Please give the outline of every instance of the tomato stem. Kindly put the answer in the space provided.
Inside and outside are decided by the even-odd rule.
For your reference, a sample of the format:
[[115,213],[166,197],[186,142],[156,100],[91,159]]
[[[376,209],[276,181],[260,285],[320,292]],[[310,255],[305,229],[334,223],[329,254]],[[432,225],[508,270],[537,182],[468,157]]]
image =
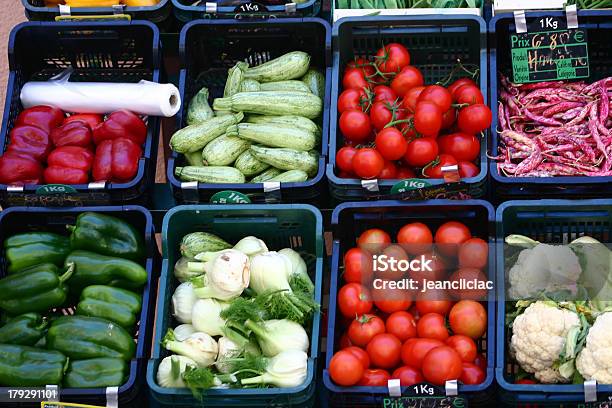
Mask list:
[[439,164],[440,162],[439,155],[438,157],[426,165],[422,168],[421,173],[424,177],[429,178],[429,176],[425,174],[426,169],[433,167]]

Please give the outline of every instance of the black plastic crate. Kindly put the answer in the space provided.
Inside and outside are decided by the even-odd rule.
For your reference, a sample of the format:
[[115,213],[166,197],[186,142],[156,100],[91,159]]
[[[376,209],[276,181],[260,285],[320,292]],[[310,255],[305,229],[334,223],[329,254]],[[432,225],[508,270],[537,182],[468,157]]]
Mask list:
[[[506,177],[498,170],[496,161],[490,161],[491,182],[499,200],[517,198],[587,198],[608,197],[612,192],[612,177],[561,176],[557,177]],[[612,75],[612,54],[610,50],[610,41],[612,37],[612,10],[578,10],[579,28],[586,29],[587,33],[590,65],[590,77],[584,80],[589,83]],[[496,15],[489,23],[490,42],[490,78],[491,100],[495,107],[498,100],[500,86],[498,73],[510,74],[512,70],[509,37],[510,33],[516,32],[513,13]],[[497,133],[498,118],[497,109],[492,109],[493,115],[490,146],[492,154],[496,156],[499,144]],[[533,19],[552,16],[565,18],[565,11],[548,11],[544,12],[525,13],[528,23]]]
[[[174,14],[179,21],[186,22],[203,18],[240,18],[244,16],[248,18],[255,17],[267,17],[276,18],[281,17],[290,18],[312,16],[317,16],[321,8],[322,0],[307,0],[303,2],[296,2],[288,0],[286,4],[284,2],[272,1],[267,4],[264,2],[257,2],[257,10],[253,6],[253,2],[247,0],[229,1],[217,0],[210,2],[201,2],[197,4],[191,0],[172,0],[174,10]],[[209,4],[215,5],[211,8]]]
[[[488,68],[485,21],[481,17],[472,15],[420,15],[416,16],[384,16],[343,18],[334,24],[334,61],[333,65],[330,126],[329,161],[326,172],[332,196],[337,200],[344,201],[385,198],[390,192],[391,187],[400,180],[377,180],[378,191],[371,191],[363,186],[360,179],[339,178],[335,168],[335,158],[337,150],[342,146],[342,138],[338,122],[337,99],[342,90],[342,73],[347,63],[356,57],[374,55],[383,44],[397,42],[406,46],[411,56],[411,63],[422,71],[426,83],[430,84],[443,79],[450,74],[458,59],[465,64],[479,66],[479,84],[487,105],[488,97],[487,86]],[[487,171],[487,138],[481,138],[481,151],[479,159],[480,172],[477,176],[461,180],[464,197],[480,198],[484,196]],[[447,184],[441,179],[424,179],[431,187],[432,194],[427,198],[448,198],[448,192],[458,187]]]
[[[461,221],[477,236],[487,240],[489,244],[488,279],[495,283],[494,209],[488,202],[481,200],[432,200],[415,203],[388,200],[379,202],[344,203],[335,208],[331,217],[333,232],[330,293],[327,327],[326,362],[323,372],[323,382],[328,394],[330,405],[344,407],[383,406],[385,397],[389,396],[387,387],[353,386],[349,387],[339,386],[333,382],[327,369],[341,334],[341,314],[337,312],[337,292],[341,286],[342,260],[346,251],[355,246],[356,239],[361,233],[370,228],[382,228],[394,237],[403,225],[410,222],[423,222],[431,228],[437,227],[443,223],[452,220]],[[476,406],[492,406],[494,398],[493,380],[494,376],[495,326],[495,290],[490,290],[486,301],[487,318],[487,327],[486,338],[477,341],[478,350],[486,354],[487,366],[485,381],[477,385],[458,385],[458,392]],[[406,396],[409,387],[402,387],[402,393]]]
[[[26,22],[15,27],[11,33],[8,47],[10,68],[0,141],[0,154],[9,144],[8,136],[16,118],[23,108],[20,101],[20,89],[27,81],[46,81],[70,67],[74,69],[70,81],[119,82],[137,82],[143,79],[155,82],[160,82],[159,30],[152,23],[144,21],[127,22]],[[51,194],[40,189],[41,185],[27,185],[23,187],[0,185],[0,201],[4,206],[25,205],[54,205],[59,206],[124,204],[144,201],[145,192],[154,179],[159,129],[159,117],[149,117],[147,121],[147,136],[135,179],[126,183],[107,183],[99,187],[96,183],[69,186],[76,192]]]
[[[157,293],[157,281],[159,277],[160,258],[155,240],[155,233],[151,213],[145,208],[138,206],[109,206],[103,207],[58,208],[13,207],[0,212],[0,237],[5,238],[18,233],[34,231],[53,232],[68,236],[66,225],[74,225],[79,214],[89,211],[110,215],[123,219],[135,227],[145,237],[146,253],[146,260],[143,265],[148,273],[148,280],[142,290],[142,308],[134,337],[137,344],[135,356],[130,363],[128,379],[117,390],[117,401],[119,406],[142,407],[142,396],[145,389],[146,361],[150,355]],[[107,388],[82,389],[78,388],[63,388],[60,383],[59,401],[105,406],[110,401],[107,396]],[[6,277],[6,261],[3,250],[0,255],[0,278]],[[40,407],[40,402],[28,403],[8,404],[12,407]],[[74,306],[57,310],[56,313],[65,315],[74,314]],[[0,394],[7,395],[8,387],[0,387]]]
[[188,24],[182,29],[179,46],[182,62],[180,77],[180,92],[183,103],[177,118],[177,129],[182,128],[186,119],[188,103],[201,87],[208,87],[211,105],[214,98],[222,96],[228,70],[238,61],[248,61],[253,65],[265,62],[291,51],[300,50],[311,54],[311,66],[324,71],[326,77],[324,107],[322,118],[322,129],[321,152],[317,175],[305,182],[282,183],[281,189],[270,193],[264,193],[263,183],[221,184],[188,183],[181,182],[174,174],[176,167],[184,165],[184,156],[173,152],[167,164],[167,178],[171,185],[175,197],[178,202],[208,202],[214,193],[225,190],[237,191],[249,196],[252,202],[317,202],[324,189],[325,158],[328,143],[329,99],[331,84],[331,31],[328,22],[318,18],[305,18],[301,19],[280,19],[265,21],[224,20],[197,20]]
[[[122,14],[128,15],[133,19],[149,20],[155,23],[160,23],[167,19],[171,13],[171,0],[159,0],[158,4],[154,6],[130,7],[125,6],[107,7],[77,7],[70,8],[70,16],[77,17],[90,16],[95,17]],[[46,7],[44,0],[21,0],[24,7],[26,16],[29,20],[38,21],[52,21],[61,15],[59,7]]]

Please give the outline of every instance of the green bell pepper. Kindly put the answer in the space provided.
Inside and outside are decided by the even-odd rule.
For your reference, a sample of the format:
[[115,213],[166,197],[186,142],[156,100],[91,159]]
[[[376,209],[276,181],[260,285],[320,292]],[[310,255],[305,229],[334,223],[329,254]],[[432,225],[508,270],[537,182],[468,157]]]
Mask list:
[[75,272],[70,282],[70,289],[79,292],[85,287],[93,284],[115,286],[131,289],[135,289],[143,286],[147,281],[147,272],[142,266],[130,260],[102,255],[82,250],[75,250],[69,254],[65,261],[67,266],[70,262],[75,264]]
[[90,212],[85,212],[78,216],[75,226],[67,226],[71,232],[70,243],[73,249],[78,249],[87,250],[105,255],[130,259],[136,261],[142,260],[145,256],[145,245],[143,237],[133,226],[122,220],[113,216]]
[[131,335],[120,326],[101,318],[81,316],[62,316],[52,322],[46,337],[47,343],[47,348],[60,351],[70,358],[78,360],[102,357],[120,358],[128,361],[135,355],[135,343]]
[[42,386],[54,384],[60,385],[67,365],[67,357],[60,352],[52,350],[43,350],[32,347],[20,345],[16,345],[0,344],[0,385],[5,386],[28,387]]
[[13,315],[17,315],[30,312],[43,312],[56,307],[62,306],[67,299],[68,289],[64,283],[73,275],[74,265],[68,262],[64,273],[56,265],[47,263],[34,266],[0,280],[0,308]]
[[128,365],[125,360],[118,358],[94,358],[85,360],[71,361],[64,377],[64,387],[71,388],[98,388],[116,386],[122,385],[128,373]]
[[70,242],[69,238],[54,233],[40,232],[32,232],[13,235],[4,241],[4,247],[6,251],[6,258],[8,262],[8,273],[11,274],[41,263],[51,263],[61,267],[70,251]]
[[28,313],[13,318],[6,323],[3,327],[0,327],[0,343],[5,344],[12,344],[33,346],[44,336],[47,325],[47,322],[42,319],[41,315],[34,313]]
[[81,315],[103,318],[114,322],[127,329],[132,329],[137,320],[135,315],[141,310],[142,298],[141,296],[128,290],[100,285],[93,285],[85,288],[81,294],[80,302],[77,304],[76,314]]

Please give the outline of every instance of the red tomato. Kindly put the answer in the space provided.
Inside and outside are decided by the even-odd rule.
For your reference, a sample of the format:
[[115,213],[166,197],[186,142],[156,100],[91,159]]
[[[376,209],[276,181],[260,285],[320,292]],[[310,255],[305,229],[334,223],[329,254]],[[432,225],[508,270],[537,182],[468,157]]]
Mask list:
[[[407,261],[409,258],[402,246],[398,245],[389,245],[383,250],[381,255],[386,255],[390,259],[394,259],[398,261],[403,260]],[[390,268],[385,271],[377,270],[377,277],[388,280],[401,280],[404,276],[404,272],[398,269],[394,270]]]
[[328,368],[330,376],[334,382],[342,386],[350,386],[356,384],[362,377],[364,370],[362,363],[355,355],[345,350],[340,351],[335,353],[331,359]]
[[338,112],[342,113],[349,110],[364,110],[367,105],[367,98],[366,94],[363,89],[350,88],[343,91],[340,95],[338,99]]
[[378,178],[383,179],[396,179],[397,177],[397,168],[393,161],[385,161],[384,165],[383,170],[379,173]]
[[451,94],[454,97],[456,91],[464,85],[470,85],[477,86],[477,85],[472,79],[468,78],[460,78],[453,82],[447,89]]
[[385,102],[383,101],[391,102],[395,102],[397,98],[397,95],[393,89],[385,85],[379,85],[373,88],[374,94],[374,102]]
[[485,308],[478,302],[471,300],[461,300],[454,305],[450,310],[449,317],[450,326],[454,334],[462,334],[475,339],[483,336],[487,328],[487,314]]
[[67,117],[63,120],[63,124],[69,123],[75,121],[84,121],[89,125],[92,130],[99,124],[103,122],[103,116],[99,114],[82,113],[78,114],[73,114]]
[[467,362],[471,363],[475,360],[477,353],[477,347],[474,341],[470,337],[463,335],[454,335],[445,340],[446,345],[452,347],[459,355],[463,362]]
[[420,371],[412,367],[408,366],[403,366],[396,369],[391,376],[391,378],[400,380],[400,386],[408,386],[423,382],[424,382],[424,378]]
[[410,169],[405,167],[400,167],[397,172],[396,177],[399,179],[403,179],[414,178],[417,176],[416,175],[413,170]]
[[485,355],[481,353],[478,353],[474,361],[474,365],[475,364],[481,368],[482,370],[486,372],[487,368],[487,361]]
[[343,89],[353,89],[362,90],[365,88],[369,88],[370,86],[365,77],[363,70],[359,68],[347,68],[344,73],[343,77],[342,82]]
[[388,233],[381,229],[377,228],[373,228],[365,231],[361,233],[357,240],[358,246],[366,250],[366,251],[375,252],[379,251],[383,249],[389,244],[391,243],[391,239]]
[[477,166],[470,162],[462,161],[461,160],[458,164],[458,168],[459,174],[461,178],[468,178],[477,176],[480,172],[480,170]]
[[492,118],[492,112],[485,104],[475,104],[470,106],[460,109],[457,122],[460,130],[466,133],[473,134],[477,134],[485,130],[491,126]]
[[358,142],[362,142],[366,140],[370,137],[372,130],[371,128],[370,117],[365,113],[360,110],[347,110],[341,114],[339,121],[340,130],[345,138],[350,141]]
[[459,247],[458,258],[460,268],[461,267],[475,268],[482,269],[488,264],[488,243],[480,238],[470,238]]
[[372,297],[377,308],[386,313],[392,313],[398,311],[403,311],[408,309],[412,303],[409,291],[402,289],[392,289],[387,288],[383,289],[372,289]]
[[515,381],[515,384],[537,384],[537,382],[531,379],[527,378],[525,378]]
[[348,336],[354,346],[365,347],[375,335],[385,332],[385,324],[383,320],[375,315],[367,314],[358,317],[351,322],[348,331]]
[[457,117],[457,113],[456,109],[451,107],[451,108],[444,113],[442,119],[442,129],[449,129],[453,126],[455,122]]
[[353,172],[352,160],[357,150],[355,147],[345,146],[338,150],[336,157],[336,163],[339,169],[343,171],[349,172]]
[[423,253],[430,249],[433,239],[432,233],[428,226],[419,222],[415,222],[404,225],[399,231],[397,235],[397,240],[409,254],[416,255]]
[[368,369],[364,371],[363,376],[357,385],[362,386],[384,386],[386,387],[390,378],[389,374],[386,370],[382,369]]
[[460,381],[465,384],[470,385],[474,385],[483,383],[485,381],[486,375],[484,371],[478,366],[472,363],[466,362],[462,362],[462,372],[460,377]]
[[405,66],[394,78],[391,83],[391,87],[396,94],[401,97],[404,97],[408,92],[411,89],[418,86],[422,86],[424,83],[423,75],[419,69],[413,66]]
[[436,313],[445,316],[451,308],[452,304],[450,300],[442,300],[444,295],[440,295],[439,298],[441,300],[416,300],[416,307],[419,313],[423,315],[430,313]]
[[416,167],[422,167],[433,161],[438,155],[438,144],[435,139],[428,137],[421,138],[418,138],[408,143],[404,158],[409,165]]
[[356,175],[363,179],[369,179],[376,178],[384,168],[385,162],[382,156],[376,149],[370,148],[361,148],[354,154],[352,162],[353,170]]
[[369,76],[374,75],[376,72],[375,67],[374,69],[373,63],[369,62],[367,59],[363,58],[355,58],[354,60],[347,63],[347,69],[350,68],[357,68],[361,69],[364,73],[366,77]]
[[400,131],[393,127],[388,127],[390,128],[383,129],[377,134],[375,139],[376,149],[380,152],[384,159],[393,161],[401,158],[406,152],[408,144],[404,136]]
[[461,104],[467,104],[471,105],[478,104],[484,104],[484,98],[480,90],[477,86],[467,84],[462,86],[455,91],[454,96],[456,103]]
[[341,170],[338,174],[338,177],[343,178],[353,178],[355,177],[353,173]]
[[[428,268],[422,268],[419,270],[409,271],[409,277],[413,279],[420,280],[425,279],[431,281],[443,280],[448,275],[448,268],[444,259],[439,255],[428,250],[423,253],[420,253],[418,259],[422,260],[423,264],[428,266]],[[440,299],[446,299],[444,295],[432,297],[428,295],[435,295],[436,292],[429,289],[425,292],[419,292],[419,298],[435,300]]]
[[368,344],[366,349],[370,357],[370,361],[373,366],[387,369],[395,367],[399,364],[402,344],[398,338],[391,334],[383,333],[375,336]]
[[423,360],[426,354],[431,350],[438,347],[444,346],[444,343],[440,340],[424,338],[411,338],[404,343],[401,350],[401,358],[403,363],[417,369],[421,369]]
[[416,322],[413,316],[409,313],[405,311],[398,311],[391,314],[387,319],[385,323],[386,331],[391,334],[395,335],[399,340],[403,342],[409,338],[416,337]]
[[[472,268],[460,268],[451,275],[449,279],[451,281],[461,282],[462,281],[466,282],[479,281],[483,283],[481,285],[483,288],[487,281],[486,277],[480,269]],[[486,288],[482,289],[475,288],[471,289],[467,289],[460,290],[449,290],[449,293],[456,299],[486,300],[488,292]]]
[[360,315],[368,313],[372,308],[373,304],[371,300],[371,294],[367,288],[357,283],[348,283],[339,290],[337,298],[338,306],[342,314],[347,317],[353,317],[356,315]]
[[410,65],[410,55],[407,49],[403,45],[396,43],[389,43],[377,51],[376,58],[376,62],[381,72],[386,73],[390,73],[399,72],[404,67]]
[[408,90],[404,97],[402,103],[402,107],[407,110],[411,112],[415,112],[418,99],[421,93],[425,88],[424,86],[417,86]]
[[352,346],[352,345],[349,338],[347,333],[345,331],[340,338],[339,343],[339,347],[340,349],[344,349]]
[[390,122],[397,120],[404,119],[406,114],[404,110],[400,109],[399,105],[392,102],[382,101],[384,102],[377,102],[373,104],[370,110],[370,118],[372,126],[378,131],[382,131]]
[[425,356],[422,363],[422,372],[425,379],[430,382],[436,385],[444,385],[447,380],[454,380],[460,378],[462,371],[462,363],[461,359],[456,351],[450,347],[446,346],[440,346],[428,352]]
[[359,359],[359,360],[362,364],[363,368],[365,369],[369,368],[370,362],[369,356],[367,352],[363,349],[359,347],[353,346],[351,346],[343,350],[349,352]]
[[441,225],[437,230],[434,237],[434,242],[438,244],[437,248],[443,255],[452,256],[456,255],[459,245],[471,238],[471,234],[469,229],[463,223],[455,221],[450,221]]
[[438,139],[438,143],[441,153],[451,154],[457,161],[473,161],[480,155],[480,139],[473,135],[459,132],[441,136]]
[[449,336],[448,330],[445,325],[445,320],[443,316],[435,313],[428,313],[421,316],[417,324],[417,333],[420,338],[428,338],[435,339],[443,341],[447,339]]
[[363,249],[355,247],[357,248],[352,248],[347,251],[344,256],[344,271],[343,277],[346,283],[353,282],[363,284],[368,284],[372,279],[373,274],[372,255]]
[[422,91],[417,101],[417,104],[421,102],[427,101],[436,104],[439,108],[441,112],[446,112],[451,108],[452,100],[451,95],[447,89],[441,86],[437,85],[429,85]]
[[440,110],[439,106],[432,102],[425,101],[421,102],[418,102],[414,114],[414,129],[421,134],[429,136],[436,136],[440,131],[442,124],[442,114],[444,111]]
[[443,173],[442,168],[448,166],[457,165],[457,161],[452,155],[446,154],[440,154],[436,160],[436,164],[426,168],[424,171],[425,175],[430,178],[443,178]]

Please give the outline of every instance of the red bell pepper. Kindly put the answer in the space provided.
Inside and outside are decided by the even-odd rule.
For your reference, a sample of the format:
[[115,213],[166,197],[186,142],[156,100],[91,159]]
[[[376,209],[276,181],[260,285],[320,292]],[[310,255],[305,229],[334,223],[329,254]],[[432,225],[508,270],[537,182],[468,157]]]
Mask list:
[[112,113],[107,117],[106,121],[96,126],[93,130],[93,139],[96,146],[105,140],[110,140],[120,138],[126,138],[134,142],[139,146],[143,144],[146,138],[147,129],[146,125],[138,115],[126,110],[120,110]]
[[0,184],[14,185],[37,184],[41,184],[43,176],[43,169],[40,163],[35,159],[28,155],[9,151],[0,156]]
[[73,114],[68,117],[64,119],[63,124],[66,124],[75,121],[83,121],[89,124],[90,128],[93,129],[99,124],[103,122],[103,117],[99,114],[79,113],[81,114]]
[[89,180],[89,177],[87,172],[79,169],[67,167],[57,166],[48,166],[44,171],[44,176],[46,183],[51,184],[87,184]]
[[49,156],[48,161],[48,166],[44,172],[44,176],[47,183],[56,184],[86,184],[89,180],[89,171],[93,165],[94,156],[92,152],[85,148],[77,146],[64,146],[55,149]]
[[44,162],[49,154],[52,148],[49,138],[49,134],[44,130],[38,127],[29,125],[21,125],[13,128],[9,135],[9,140],[10,142],[7,151],[30,155],[38,161]]
[[18,115],[15,123],[15,127],[22,125],[30,125],[38,127],[49,133],[52,129],[61,125],[64,119],[64,112],[60,109],[55,107],[43,105],[38,105],[24,110]]
[[59,127],[52,130],[50,134],[51,139],[54,145],[58,147],[65,146],[73,146],[90,147],[92,143],[92,132],[88,123],[82,120],[75,120],[68,122],[64,122],[64,124]]
[[95,158],[93,165],[93,177],[94,181],[108,181],[125,182],[133,179],[138,170],[138,165],[142,152],[141,147],[130,139],[124,138],[119,138],[111,140],[104,140],[97,146]]

